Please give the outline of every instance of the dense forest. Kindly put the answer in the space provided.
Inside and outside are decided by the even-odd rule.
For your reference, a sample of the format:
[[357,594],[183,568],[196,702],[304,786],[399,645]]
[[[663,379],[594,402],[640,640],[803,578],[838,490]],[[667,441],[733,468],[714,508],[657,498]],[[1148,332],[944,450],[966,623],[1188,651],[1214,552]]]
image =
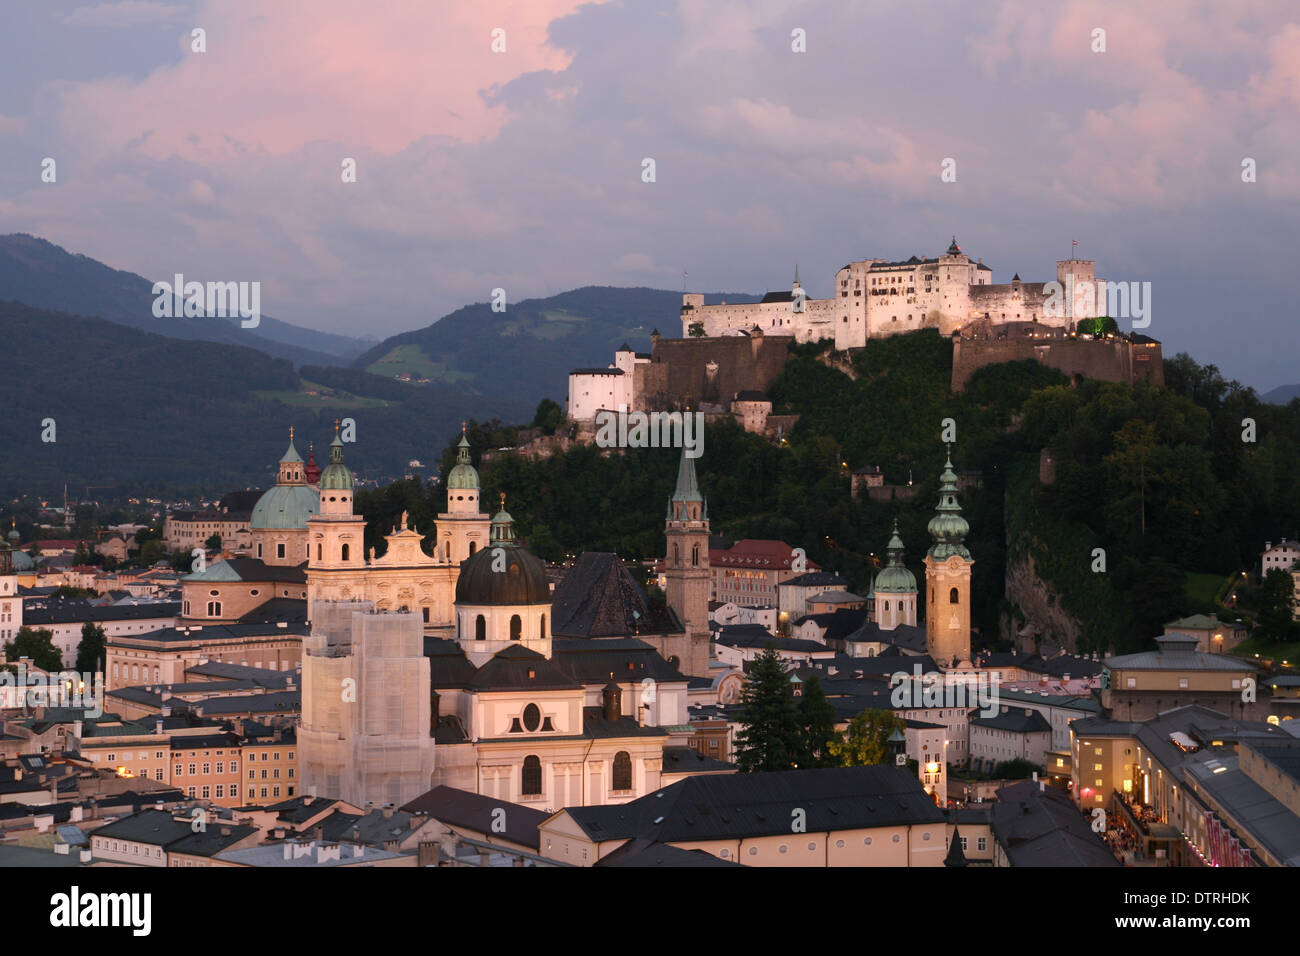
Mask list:
[[[776,411],[800,414],[799,423],[780,445],[724,421],[710,425],[696,465],[715,533],[731,538],[778,538],[805,549],[813,561],[846,574],[854,591],[865,591],[897,517],[911,568],[923,586],[923,559],[946,448],[940,440],[944,418],[954,422],[953,466],[971,479],[960,500],[972,530],[966,541],[974,557],[974,622],[990,645],[1019,611],[1005,599],[1006,564],[1030,553],[1051,594],[1080,624],[1079,650],[1144,647],[1173,616],[1214,608],[1189,590],[1189,576],[1222,575],[1255,565],[1263,542],[1300,529],[1300,401],[1276,407],[1183,354],[1165,361],[1166,387],[1128,386],[1088,381],[1072,388],[1060,374],[1031,361],[985,367],[959,395],[950,392],[951,343],[930,330],[872,342],[849,360],[824,346],[798,346],[772,391]],[[540,460],[504,454],[482,469],[485,500],[494,511],[499,492],[532,550],[552,561],[587,550],[612,550],[632,560],[658,557],[664,548],[663,515],[677,472],[678,453],[670,449],[629,449],[617,454],[587,445]],[[441,492],[412,481],[357,496],[375,531],[408,509],[426,532],[442,507]],[[915,499],[889,502],[850,497],[850,472],[863,465],[879,465],[891,484],[915,483]],[[493,421],[470,425],[475,463],[485,449],[513,445],[518,429]],[[1044,450],[1055,463],[1055,481],[1041,485],[1039,466]],[[443,476],[455,459],[454,441],[442,453]],[[1104,550],[1104,570],[1097,570],[1096,548]]]

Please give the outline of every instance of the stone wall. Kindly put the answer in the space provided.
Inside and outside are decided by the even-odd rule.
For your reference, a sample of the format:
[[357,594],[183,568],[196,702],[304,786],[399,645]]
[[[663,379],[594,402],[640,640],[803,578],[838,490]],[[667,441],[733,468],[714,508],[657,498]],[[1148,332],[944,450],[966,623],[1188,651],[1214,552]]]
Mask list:
[[954,338],[952,391],[961,391],[976,370],[987,365],[1031,359],[1058,370],[1070,378],[1089,378],[1132,385],[1144,380],[1159,385],[1164,385],[1161,344],[1153,340],[1137,342],[1124,339],[1098,340],[1062,337],[985,339]]
[[786,335],[738,335],[659,340],[653,345],[652,362],[637,364],[634,409],[647,411],[670,410],[685,406],[696,407],[703,403],[728,405],[736,394],[743,391],[767,392],[784,367],[793,337]]

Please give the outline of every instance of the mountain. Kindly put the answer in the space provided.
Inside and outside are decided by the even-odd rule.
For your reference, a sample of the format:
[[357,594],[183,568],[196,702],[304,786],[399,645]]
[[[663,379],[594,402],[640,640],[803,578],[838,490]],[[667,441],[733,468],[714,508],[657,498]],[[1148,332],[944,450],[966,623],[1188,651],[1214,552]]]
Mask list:
[[1291,400],[1300,396],[1300,384],[1281,385],[1260,396],[1263,402],[1280,405],[1288,404]]
[[[255,348],[273,357],[289,359],[296,364],[339,364],[348,362],[370,344],[348,337],[306,329],[262,315],[256,329],[242,329],[237,318],[154,317],[152,281],[141,276],[112,268],[86,256],[71,253],[49,241],[25,234],[0,235],[0,299],[22,302],[32,307],[80,315],[95,316],[145,331],[180,339],[194,339]],[[172,282],[172,276],[162,276],[158,280]]]
[[[477,387],[486,394],[505,390],[528,405],[548,396],[563,404],[567,394],[567,376],[575,367],[607,367],[615,350],[625,342],[639,351],[649,351],[651,330],[657,328],[668,338],[680,337],[681,294],[665,290],[589,286],[545,298],[508,303],[505,312],[494,312],[488,302],[465,306],[427,327],[388,338],[356,359],[352,366],[390,379],[399,374],[409,374],[412,379],[459,387]],[[706,301],[755,302],[756,296],[717,293],[706,295]]]
[[[441,386],[416,389],[351,369],[304,367],[318,378],[296,372],[290,360],[271,357],[252,347],[166,337],[105,320],[36,309],[15,302],[0,302],[0,323],[6,347],[0,351],[0,432],[0,495],[60,494],[64,484],[79,498],[88,485],[102,497],[268,486],[292,425],[297,427],[298,449],[306,456],[309,440],[321,445],[318,461],[323,459],[335,417],[354,418],[357,444],[347,446],[347,462],[362,477],[400,475],[410,458],[433,461],[464,419],[500,417],[511,422],[531,420],[535,407],[504,396]],[[48,419],[54,420],[54,441],[46,441]]]

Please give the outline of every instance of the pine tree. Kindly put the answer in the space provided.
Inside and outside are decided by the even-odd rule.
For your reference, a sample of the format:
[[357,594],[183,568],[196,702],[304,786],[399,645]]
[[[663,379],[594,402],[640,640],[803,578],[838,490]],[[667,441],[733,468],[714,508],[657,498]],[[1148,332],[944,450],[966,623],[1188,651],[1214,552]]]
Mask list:
[[831,753],[831,746],[842,738],[835,729],[835,713],[826,698],[818,677],[814,674],[807,680],[798,708],[803,738],[802,752],[798,762],[801,767],[820,767],[839,766],[841,762]]
[[774,771],[793,769],[804,747],[799,717],[789,690],[789,674],[774,648],[770,646],[754,660],[742,691],[739,721],[743,727],[737,735],[737,765],[740,772]]

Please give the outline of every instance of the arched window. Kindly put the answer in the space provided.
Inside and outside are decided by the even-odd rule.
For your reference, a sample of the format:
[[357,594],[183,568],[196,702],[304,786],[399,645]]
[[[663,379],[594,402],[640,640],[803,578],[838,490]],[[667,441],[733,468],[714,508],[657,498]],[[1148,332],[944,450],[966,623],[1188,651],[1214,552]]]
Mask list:
[[699,545],[697,544],[692,547],[692,566],[699,566]]
[[673,547],[673,562],[674,566],[680,564],[680,555],[679,546],[675,543]]
[[542,614],[540,617],[540,631],[539,635],[541,639],[546,639],[546,615]]
[[323,559],[323,547],[321,543],[318,543],[317,554],[317,560],[319,561]]
[[515,641],[520,640],[522,624],[520,616],[516,614],[511,616],[510,623],[510,640]]
[[482,642],[486,637],[486,624],[484,615],[480,614],[476,616],[475,627],[475,639]]
[[472,541],[469,544],[469,555],[472,556],[476,552],[477,546],[476,542]]
[[890,608],[889,602],[887,599],[884,603],[883,610],[887,612]]
[[209,617],[220,617],[222,612],[222,606],[220,601],[209,601],[207,605],[207,613]]
[[525,708],[522,715],[522,722],[525,730],[532,732],[536,732],[541,725],[541,714],[540,710],[536,704],[530,703]]
[[350,544],[344,543],[341,547],[341,559],[345,562],[349,560],[350,548]]
[[521,791],[523,795],[533,795],[540,796],[542,792],[542,777],[540,759],[535,755],[527,755],[523,763]]
[[959,604],[959,593],[958,588],[954,587],[950,589],[949,599],[951,604]]
[[627,751],[620,751],[615,755],[613,763],[612,789],[616,791],[632,790],[632,765],[630,755]]

